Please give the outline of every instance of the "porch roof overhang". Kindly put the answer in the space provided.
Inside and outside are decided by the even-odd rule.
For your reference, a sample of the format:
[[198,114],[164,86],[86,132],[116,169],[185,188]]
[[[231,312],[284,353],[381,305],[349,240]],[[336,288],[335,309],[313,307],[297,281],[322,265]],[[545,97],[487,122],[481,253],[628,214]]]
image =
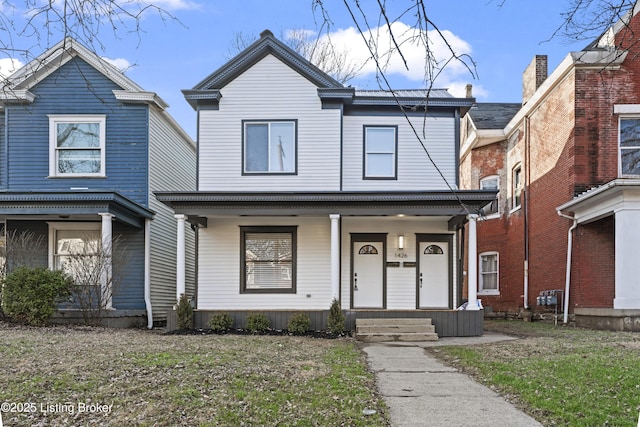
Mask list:
[[0,216],[6,217],[11,216],[50,217],[60,218],[93,215],[100,213],[110,213],[115,215],[115,220],[140,229],[144,227],[145,220],[154,218],[154,212],[116,192],[106,191],[0,191]]
[[578,223],[589,223],[615,214],[616,211],[623,209],[633,209],[640,210],[640,179],[634,179],[625,178],[614,180],[579,195],[570,201],[558,207],[557,210],[561,212],[572,212]]
[[303,193],[285,192],[193,192],[155,192],[156,198],[161,202],[173,208],[176,213],[188,215],[190,221],[202,224],[198,217],[217,216],[263,216],[320,215],[339,214],[345,216],[384,216],[403,215],[455,217],[450,219],[450,228],[454,219],[455,224],[465,223],[467,214],[475,214],[483,207],[495,199],[496,192],[492,190],[460,190],[454,191],[402,192],[307,192]]

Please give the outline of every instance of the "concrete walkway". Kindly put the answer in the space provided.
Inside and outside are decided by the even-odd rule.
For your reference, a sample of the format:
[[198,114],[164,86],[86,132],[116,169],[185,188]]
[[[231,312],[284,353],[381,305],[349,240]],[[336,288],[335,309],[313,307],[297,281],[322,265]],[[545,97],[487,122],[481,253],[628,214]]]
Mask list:
[[395,427],[424,426],[516,426],[520,427],[541,426],[537,421],[517,409],[492,390],[478,383],[454,368],[444,365],[425,352],[424,347],[448,345],[467,345],[502,341],[514,338],[496,334],[486,334],[481,337],[457,338],[441,338],[438,342],[410,343],[382,343],[362,344],[362,348],[367,355],[371,368],[376,374],[378,389],[388,406],[391,425]]

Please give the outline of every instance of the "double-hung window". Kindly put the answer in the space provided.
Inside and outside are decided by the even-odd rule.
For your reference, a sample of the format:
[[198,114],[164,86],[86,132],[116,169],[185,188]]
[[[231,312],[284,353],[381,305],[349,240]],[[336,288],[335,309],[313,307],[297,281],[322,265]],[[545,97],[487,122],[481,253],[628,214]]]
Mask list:
[[243,121],[244,142],[243,147],[243,174],[265,174],[295,174],[297,170],[297,133],[295,120],[286,120],[282,121]]
[[100,177],[105,176],[105,147],[106,133],[105,128],[106,116],[102,115],[49,115],[50,163],[50,177]]
[[[52,269],[62,270],[81,283],[77,285],[96,285],[99,280],[98,261],[102,249],[101,226],[97,221],[89,223],[50,223],[50,265]],[[97,274],[98,278],[93,281],[88,272]]]
[[[499,190],[499,178],[497,175],[493,175],[484,178],[480,180],[480,190]],[[498,213],[499,211],[498,203],[499,199],[499,193],[497,193],[495,198],[490,204],[486,205],[483,209],[483,215],[488,216]]]
[[640,175],[640,117],[621,117],[619,120],[619,148],[620,156],[619,167],[621,176],[636,176]]
[[296,293],[296,253],[297,227],[241,227],[241,293]]
[[523,187],[522,169],[520,164],[513,169],[512,174],[512,210],[515,209],[520,208],[521,204],[521,195]]
[[397,126],[364,126],[364,164],[363,179],[397,179]]
[[498,252],[488,252],[479,255],[480,260],[479,264],[480,266],[479,289],[477,293],[487,295],[499,295],[498,280]]

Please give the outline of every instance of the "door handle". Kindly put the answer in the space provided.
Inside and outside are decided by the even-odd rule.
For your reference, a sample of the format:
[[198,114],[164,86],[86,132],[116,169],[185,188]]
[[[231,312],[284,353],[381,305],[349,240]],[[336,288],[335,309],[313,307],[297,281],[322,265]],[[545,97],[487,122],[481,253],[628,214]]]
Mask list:
[[357,273],[354,273],[354,291],[358,291],[357,282]]
[[422,271],[419,275],[419,287],[422,288],[423,282],[423,275]]

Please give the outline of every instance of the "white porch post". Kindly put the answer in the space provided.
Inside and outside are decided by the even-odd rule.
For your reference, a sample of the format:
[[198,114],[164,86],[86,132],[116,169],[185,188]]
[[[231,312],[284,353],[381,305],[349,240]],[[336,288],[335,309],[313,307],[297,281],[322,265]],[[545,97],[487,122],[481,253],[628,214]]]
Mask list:
[[477,302],[478,269],[477,266],[477,232],[476,225],[477,215],[473,214],[467,216],[469,223],[468,250],[468,272],[467,276],[468,280],[468,299],[467,310],[479,310]]
[[179,300],[181,295],[185,293],[185,270],[186,272],[185,263],[185,225],[186,215],[182,214],[176,214],[175,217],[177,221],[177,244],[176,281],[176,300]]
[[613,304],[613,309],[640,309],[640,276],[638,273],[637,248],[640,241],[640,229],[637,224],[637,219],[640,214],[640,210],[627,208],[623,208],[615,211],[615,293]]
[[102,256],[105,264],[101,279],[102,295],[105,298],[104,303],[104,308],[108,309],[112,309],[112,282],[111,284],[112,276],[112,221],[115,215],[108,213],[99,213],[102,219],[101,229],[102,251]]
[[340,239],[339,226],[340,216],[338,213],[329,215],[331,223],[331,286],[332,300],[335,299],[340,300],[339,290],[340,278]]

